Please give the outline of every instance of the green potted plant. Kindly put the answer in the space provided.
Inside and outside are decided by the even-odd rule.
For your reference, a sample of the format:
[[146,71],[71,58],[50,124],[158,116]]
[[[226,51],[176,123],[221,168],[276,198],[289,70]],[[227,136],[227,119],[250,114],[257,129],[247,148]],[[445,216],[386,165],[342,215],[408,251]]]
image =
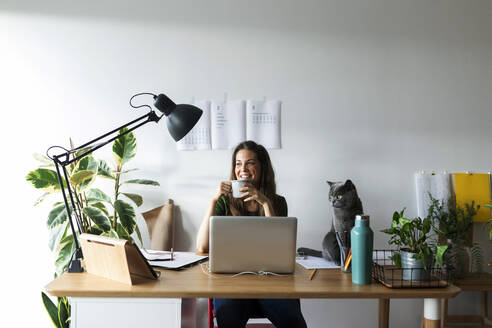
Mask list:
[[[142,245],[141,235],[136,220],[136,213],[133,206],[141,206],[143,202],[142,196],[124,189],[134,184],[159,186],[158,182],[147,179],[123,179],[127,174],[138,169],[124,169],[125,164],[135,157],[137,144],[135,136],[132,131],[114,141],[112,151],[115,165],[109,165],[106,161],[96,159],[91,155],[84,157],[67,167],[68,178],[73,189],[78,213],[81,213],[82,232],[129,240],[134,241],[132,236],[134,232]],[[47,219],[47,226],[50,231],[49,246],[55,254],[55,277],[64,272],[68,265],[75,247],[64,202],[60,201],[54,202]],[[44,192],[34,205],[37,205],[51,195],[61,196],[57,172],[53,169],[54,165],[50,159],[41,155],[35,155],[36,159],[41,162],[40,167],[28,173],[26,179],[33,187]],[[70,315],[70,304],[66,298],[59,298],[56,306],[46,294],[42,293],[42,300],[53,322],[56,327],[68,327]],[[109,196],[100,189],[92,186],[97,177],[108,179],[113,182],[113,197]],[[127,131],[123,128],[120,133]],[[62,178],[63,184],[67,182]]]
[[[428,275],[428,270],[431,266],[433,261],[432,241],[428,235],[431,230],[431,222],[429,218],[422,219],[419,217],[411,219],[404,217],[405,208],[399,212],[395,211],[393,215],[391,228],[382,230],[381,231],[391,236],[388,242],[391,245],[397,245],[398,251],[393,254],[392,259],[397,268],[403,268],[403,280],[413,280],[418,281],[425,280]],[[447,245],[437,245],[435,252],[435,260],[442,266],[442,256],[447,249]]]
[[[486,226],[488,230],[489,240],[491,240],[492,242],[492,217],[491,217],[488,222],[487,222],[485,226]],[[483,206],[492,210],[492,204],[488,204],[486,205]]]
[[[428,216],[431,221],[433,229],[440,241],[447,244],[448,248],[444,255],[444,263],[446,267],[450,272],[453,279],[464,277],[470,270],[470,259],[467,250],[467,243],[468,235],[473,223],[472,219],[476,214],[480,206],[475,207],[474,202],[465,204],[465,209],[459,206],[455,206],[452,201],[449,201],[446,207],[444,201],[437,200],[429,195],[431,203],[428,210]],[[482,271],[483,263],[483,256],[479,244],[475,243],[471,249],[473,271]]]

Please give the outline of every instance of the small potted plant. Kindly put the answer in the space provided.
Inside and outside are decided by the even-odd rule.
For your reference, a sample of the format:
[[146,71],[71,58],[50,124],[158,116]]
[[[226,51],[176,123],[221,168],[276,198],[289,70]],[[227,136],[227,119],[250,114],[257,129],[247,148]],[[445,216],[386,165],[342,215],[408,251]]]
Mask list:
[[[419,217],[411,219],[404,217],[405,208],[399,212],[394,211],[391,228],[382,230],[381,231],[391,236],[388,243],[398,246],[398,251],[393,254],[392,259],[397,268],[403,268],[403,280],[418,281],[425,280],[428,276],[428,269],[432,266],[433,260],[432,241],[428,235],[431,230],[431,222],[429,218],[422,219]],[[447,248],[447,245],[437,245],[435,253],[435,260],[442,265],[442,256]]]
[[[476,214],[480,206],[475,207],[474,202],[465,204],[465,209],[459,206],[455,206],[452,201],[449,200],[446,207],[444,201],[436,200],[429,194],[431,204],[428,210],[428,216],[431,221],[433,229],[441,242],[447,243],[449,247],[444,255],[444,263],[446,267],[450,272],[453,279],[458,278],[463,278],[470,270],[470,257],[467,250],[468,235],[473,223],[472,219]],[[472,263],[475,271],[481,271],[483,262],[481,249],[478,244],[474,244],[472,248]]]

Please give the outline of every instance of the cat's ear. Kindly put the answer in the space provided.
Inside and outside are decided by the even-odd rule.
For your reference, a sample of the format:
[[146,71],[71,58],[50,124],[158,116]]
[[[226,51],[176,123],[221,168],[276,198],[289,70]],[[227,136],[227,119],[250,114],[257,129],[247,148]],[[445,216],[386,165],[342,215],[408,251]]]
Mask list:
[[335,182],[327,181],[326,181],[329,186],[331,187]]
[[348,187],[354,187],[354,186],[351,180],[349,178],[347,181],[346,179],[345,186]]

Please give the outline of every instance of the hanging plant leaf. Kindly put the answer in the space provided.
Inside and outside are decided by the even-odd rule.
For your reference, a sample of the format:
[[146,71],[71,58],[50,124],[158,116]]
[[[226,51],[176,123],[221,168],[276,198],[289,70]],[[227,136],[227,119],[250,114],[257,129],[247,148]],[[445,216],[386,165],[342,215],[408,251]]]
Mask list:
[[145,179],[135,179],[131,180],[128,180],[123,182],[122,184],[140,184],[145,185],[160,186],[160,184],[156,181]]
[[112,179],[114,180],[115,178],[113,174],[113,171],[109,165],[103,160],[99,160],[98,170],[97,175],[104,178]]
[[93,189],[88,190],[87,195],[87,199],[89,203],[99,202],[101,201],[109,203],[111,203],[111,198],[102,191],[101,190],[96,188],[91,188]]
[[[39,168],[32,171],[26,176],[26,180],[32,184],[34,188],[43,190],[49,193],[52,193],[60,190],[60,188],[58,180],[58,176],[56,172],[52,170],[43,168]],[[67,183],[62,179],[65,187]]]
[[91,170],[81,170],[83,171],[79,171],[73,174],[70,179],[70,183],[75,186],[81,185],[83,182],[94,177],[95,173],[95,171]]
[[137,194],[127,193],[121,193],[133,201],[138,207],[142,205],[143,203],[143,197]]
[[79,161],[75,169],[74,174],[75,176],[78,172],[85,171],[93,171],[93,175],[89,178],[82,181],[79,186],[79,189],[82,190],[86,189],[95,179],[98,171],[98,165],[99,165],[98,161],[94,159],[94,157],[89,155],[79,160]]
[[68,266],[75,248],[74,240],[72,235],[67,235],[61,239],[59,244],[57,248],[57,258],[55,262],[56,272],[60,276]]
[[49,229],[51,229],[67,221],[67,217],[68,217],[65,205],[64,203],[54,206],[48,216],[47,224]]
[[58,308],[44,292],[41,292],[42,300],[45,308],[50,318],[53,323],[57,328],[61,328],[58,318]]
[[118,214],[121,224],[130,235],[132,234],[135,228],[136,222],[136,216],[135,212],[133,208],[130,204],[125,202],[121,200],[117,200],[114,204],[115,209]]
[[[136,149],[137,145],[135,136],[133,132],[132,132],[120,137],[114,141],[113,146],[113,152],[114,158],[116,162],[120,167],[130,160],[136,155]],[[118,132],[121,134],[127,131],[127,128],[123,128]]]
[[93,221],[96,226],[105,232],[108,232],[111,228],[111,223],[109,219],[102,210],[96,207],[92,206],[88,206],[83,209],[83,213],[89,218]]

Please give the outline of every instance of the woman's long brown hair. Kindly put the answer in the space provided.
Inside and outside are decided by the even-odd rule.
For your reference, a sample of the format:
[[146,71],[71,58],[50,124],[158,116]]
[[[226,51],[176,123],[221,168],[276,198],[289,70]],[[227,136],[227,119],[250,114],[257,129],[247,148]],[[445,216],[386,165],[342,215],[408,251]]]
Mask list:
[[[274,201],[276,194],[276,190],[275,175],[268,152],[263,146],[253,141],[244,141],[237,145],[233,152],[231,164],[230,180],[237,180],[235,172],[236,156],[239,151],[244,149],[252,151],[255,153],[260,164],[261,171],[261,175],[257,189],[266,196],[270,201]],[[246,211],[243,199],[235,198],[230,197],[229,204],[232,215],[245,215]],[[264,217],[264,212],[263,207],[259,206],[259,215]]]

